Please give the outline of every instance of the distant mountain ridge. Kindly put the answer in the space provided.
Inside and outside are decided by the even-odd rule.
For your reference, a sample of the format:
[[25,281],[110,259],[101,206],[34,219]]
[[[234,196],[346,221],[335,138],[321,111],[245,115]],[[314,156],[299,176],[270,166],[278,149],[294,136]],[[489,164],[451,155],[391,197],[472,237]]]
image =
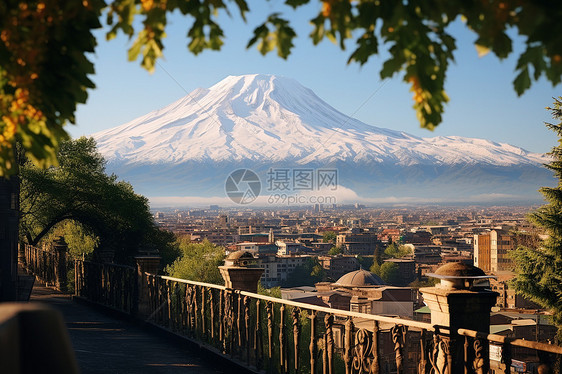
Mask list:
[[541,165],[549,160],[545,155],[528,152],[522,148],[481,139],[454,137],[421,138],[401,132],[371,126],[342,114],[293,79],[270,75],[255,74],[228,77],[208,89],[199,88],[172,104],[120,126],[94,134],[100,151],[108,161],[108,169],[131,183],[139,192],[152,196],[224,196],[224,182],[231,170],[242,167],[255,170],[262,178],[271,167],[338,168],[340,185],[366,199],[392,197],[439,197],[454,200],[461,196],[487,194],[538,198],[536,191],[544,183],[553,184],[550,175]]

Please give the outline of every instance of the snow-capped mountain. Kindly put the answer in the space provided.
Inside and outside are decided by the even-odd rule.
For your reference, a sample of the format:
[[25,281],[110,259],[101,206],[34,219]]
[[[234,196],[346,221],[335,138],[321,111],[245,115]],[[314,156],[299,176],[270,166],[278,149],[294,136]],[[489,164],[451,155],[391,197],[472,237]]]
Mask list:
[[228,77],[208,89],[200,88],[166,107],[114,128],[94,134],[100,151],[108,161],[108,169],[131,183],[139,192],[150,195],[201,196],[224,196],[224,182],[231,171],[241,167],[253,169],[263,178],[269,168],[338,168],[339,184],[364,198],[410,196],[448,196],[453,200],[461,195],[496,194],[525,196],[534,195],[542,183],[552,183],[549,174],[540,166],[548,161],[545,155],[532,153],[511,145],[479,139],[456,137],[421,138],[400,132],[374,127],[342,114],[293,79],[271,75],[246,75]]

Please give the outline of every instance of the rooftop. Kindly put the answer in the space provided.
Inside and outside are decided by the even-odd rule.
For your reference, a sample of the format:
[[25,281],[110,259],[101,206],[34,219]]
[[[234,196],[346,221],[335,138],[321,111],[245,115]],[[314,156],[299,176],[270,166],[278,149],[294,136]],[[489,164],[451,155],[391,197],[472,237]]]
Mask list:
[[339,278],[335,283],[335,284],[343,286],[363,287],[364,286],[374,286],[387,285],[381,278],[374,274],[364,269],[360,269],[346,274]]

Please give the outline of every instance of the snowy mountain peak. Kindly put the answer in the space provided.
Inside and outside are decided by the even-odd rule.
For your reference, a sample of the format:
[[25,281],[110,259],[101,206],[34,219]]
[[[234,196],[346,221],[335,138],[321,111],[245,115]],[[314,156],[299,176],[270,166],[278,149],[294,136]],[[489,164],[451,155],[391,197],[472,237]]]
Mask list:
[[110,163],[137,164],[183,163],[189,161],[212,161],[216,162],[249,160],[263,162],[289,162],[300,165],[311,163],[332,163],[338,161],[372,163],[389,163],[401,165],[468,164],[482,163],[496,165],[538,164],[545,161],[543,155],[529,153],[521,148],[485,140],[456,137],[419,138],[405,133],[374,127],[342,114],[322,100],[309,89],[292,79],[273,75],[254,74],[228,77],[208,89],[200,88],[164,108],[154,111],[123,125],[94,134],[100,150]]
[[223,98],[231,98],[244,97],[250,99],[249,104],[257,104],[269,99],[280,102],[285,98],[289,98],[295,95],[303,95],[317,98],[313,91],[303,86],[294,79],[281,76],[264,74],[249,74],[251,75],[229,76],[211,87],[210,90],[217,92],[217,96],[223,94]]
[[545,155],[530,153],[519,147],[487,140],[452,136],[428,138],[420,138],[401,132],[371,126],[343,114],[322,100],[309,89],[292,79],[273,75],[254,74],[228,77],[209,88],[199,88],[173,103],[120,126],[94,134],[100,151],[108,161],[108,169],[133,184],[141,193],[182,196],[188,191],[193,196],[218,196],[224,192],[224,182],[231,171],[243,167],[253,169],[264,178],[269,167],[336,168],[340,173],[338,177],[342,186],[362,196],[434,196],[438,199],[472,195],[482,196],[531,195],[552,176],[540,166],[548,161]]

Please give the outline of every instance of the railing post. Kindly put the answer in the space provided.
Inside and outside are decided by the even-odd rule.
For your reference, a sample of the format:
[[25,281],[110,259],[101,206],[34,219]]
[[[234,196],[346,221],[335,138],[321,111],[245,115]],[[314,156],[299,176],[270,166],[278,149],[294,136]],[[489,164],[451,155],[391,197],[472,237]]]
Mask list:
[[333,332],[334,314],[326,314],[324,319],[325,323],[326,332],[324,338],[324,367],[326,368],[323,373],[333,374],[334,352],[334,341]]
[[135,258],[137,265],[136,280],[133,291],[133,306],[132,311],[141,315],[146,315],[150,314],[150,308],[147,290],[148,285],[145,273],[157,275],[159,271],[161,258],[160,256],[137,256]]
[[255,259],[251,253],[246,251],[238,251],[229,255],[225,260],[225,266],[219,266],[220,273],[225,281],[225,287],[228,289],[232,289],[256,293],[258,288],[258,282],[264,270],[255,266]]
[[[225,332],[230,343],[229,350],[231,355],[235,354],[233,343],[235,339],[234,332],[235,328],[237,331],[237,345],[239,348],[239,354],[242,358],[242,353],[246,348],[246,357],[249,362],[249,352],[250,346],[242,338],[245,332],[244,338],[249,341],[249,331],[245,331],[245,327],[244,323],[249,324],[249,321],[244,320],[243,309],[243,300],[242,295],[238,292],[234,293],[234,291],[243,291],[257,293],[258,286],[258,282],[264,269],[255,266],[255,258],[250,252],[244,251],[238,251],[229,255],[225,260],[225,265],[218,267],[221,274],[225,282],[225,301],[226,327]],[[232,295],[237,295],[234,299],[230,299]]]
[[488,333],[490,326],[490,314],[491,308],[495,303],[498,294],[489,290],[480,283],[475,282],[489,279],[480,268],[459,263],[451,263],[443,266],[430,276],[441,279],[441,284],[434,287],[420,288],[425,303],[431,311],[431,323],[437,328],[434,336],[433,351],[430,355],[430,362],[435,372],[448,373],[463,373],[466,367],[473,368],[480,365],[479,370],[486,373],[489,362],[489,350],[487,342],[478,340],[471,344],[474,348],[469,350],[470,354],[465,357],[465,340],[457,333],[459,328],[468,329]]
[[68,248],[67,244],[64,239],[64,237],[60,236],[55,240],[53,244],[53,248],[55,255],[55,287],[61,291],[66,293],[67,287],[67,252]]
[[[139,289],[139,285],[142,282],[143,287],[146,289],[148,286],[146,279],[138,273],[138,269],[134,272],[132,278],[129,282],[133,285],[132,295],[130,295],[130,302],[131,314],[136,316],[138,314],[140,294]],[[146,297],[148,293],[144,291],[143,296]],[[148,300],[145,299],[146,301],[145,305],[149,306],[148,305]]]
[[344,359],[346,371],[346,374],[352,374],[353,347],[354,341],[353,342],[354,330],[354,326],[352,318],[348,318],[345,324],[345,333],[344,348],[345,350]]
[[78,261],[80,260],[75,259],[74,264],[74,271],[75,275],[74,284],[75,282],[74,289],[74,296],[79,296],[80,292],[80,275]]
[[25,250],[25,244],[22,244],[18,243],[18,263],[21,264],[24,269],[27,267],[26,255]]
[[316,364],[317,360],[318,348],[316,336],[317,324],[317,312],[313,309],[309,317],[310,319],[310,343],[309,347],[310,359],[310,374],[316,374]]

